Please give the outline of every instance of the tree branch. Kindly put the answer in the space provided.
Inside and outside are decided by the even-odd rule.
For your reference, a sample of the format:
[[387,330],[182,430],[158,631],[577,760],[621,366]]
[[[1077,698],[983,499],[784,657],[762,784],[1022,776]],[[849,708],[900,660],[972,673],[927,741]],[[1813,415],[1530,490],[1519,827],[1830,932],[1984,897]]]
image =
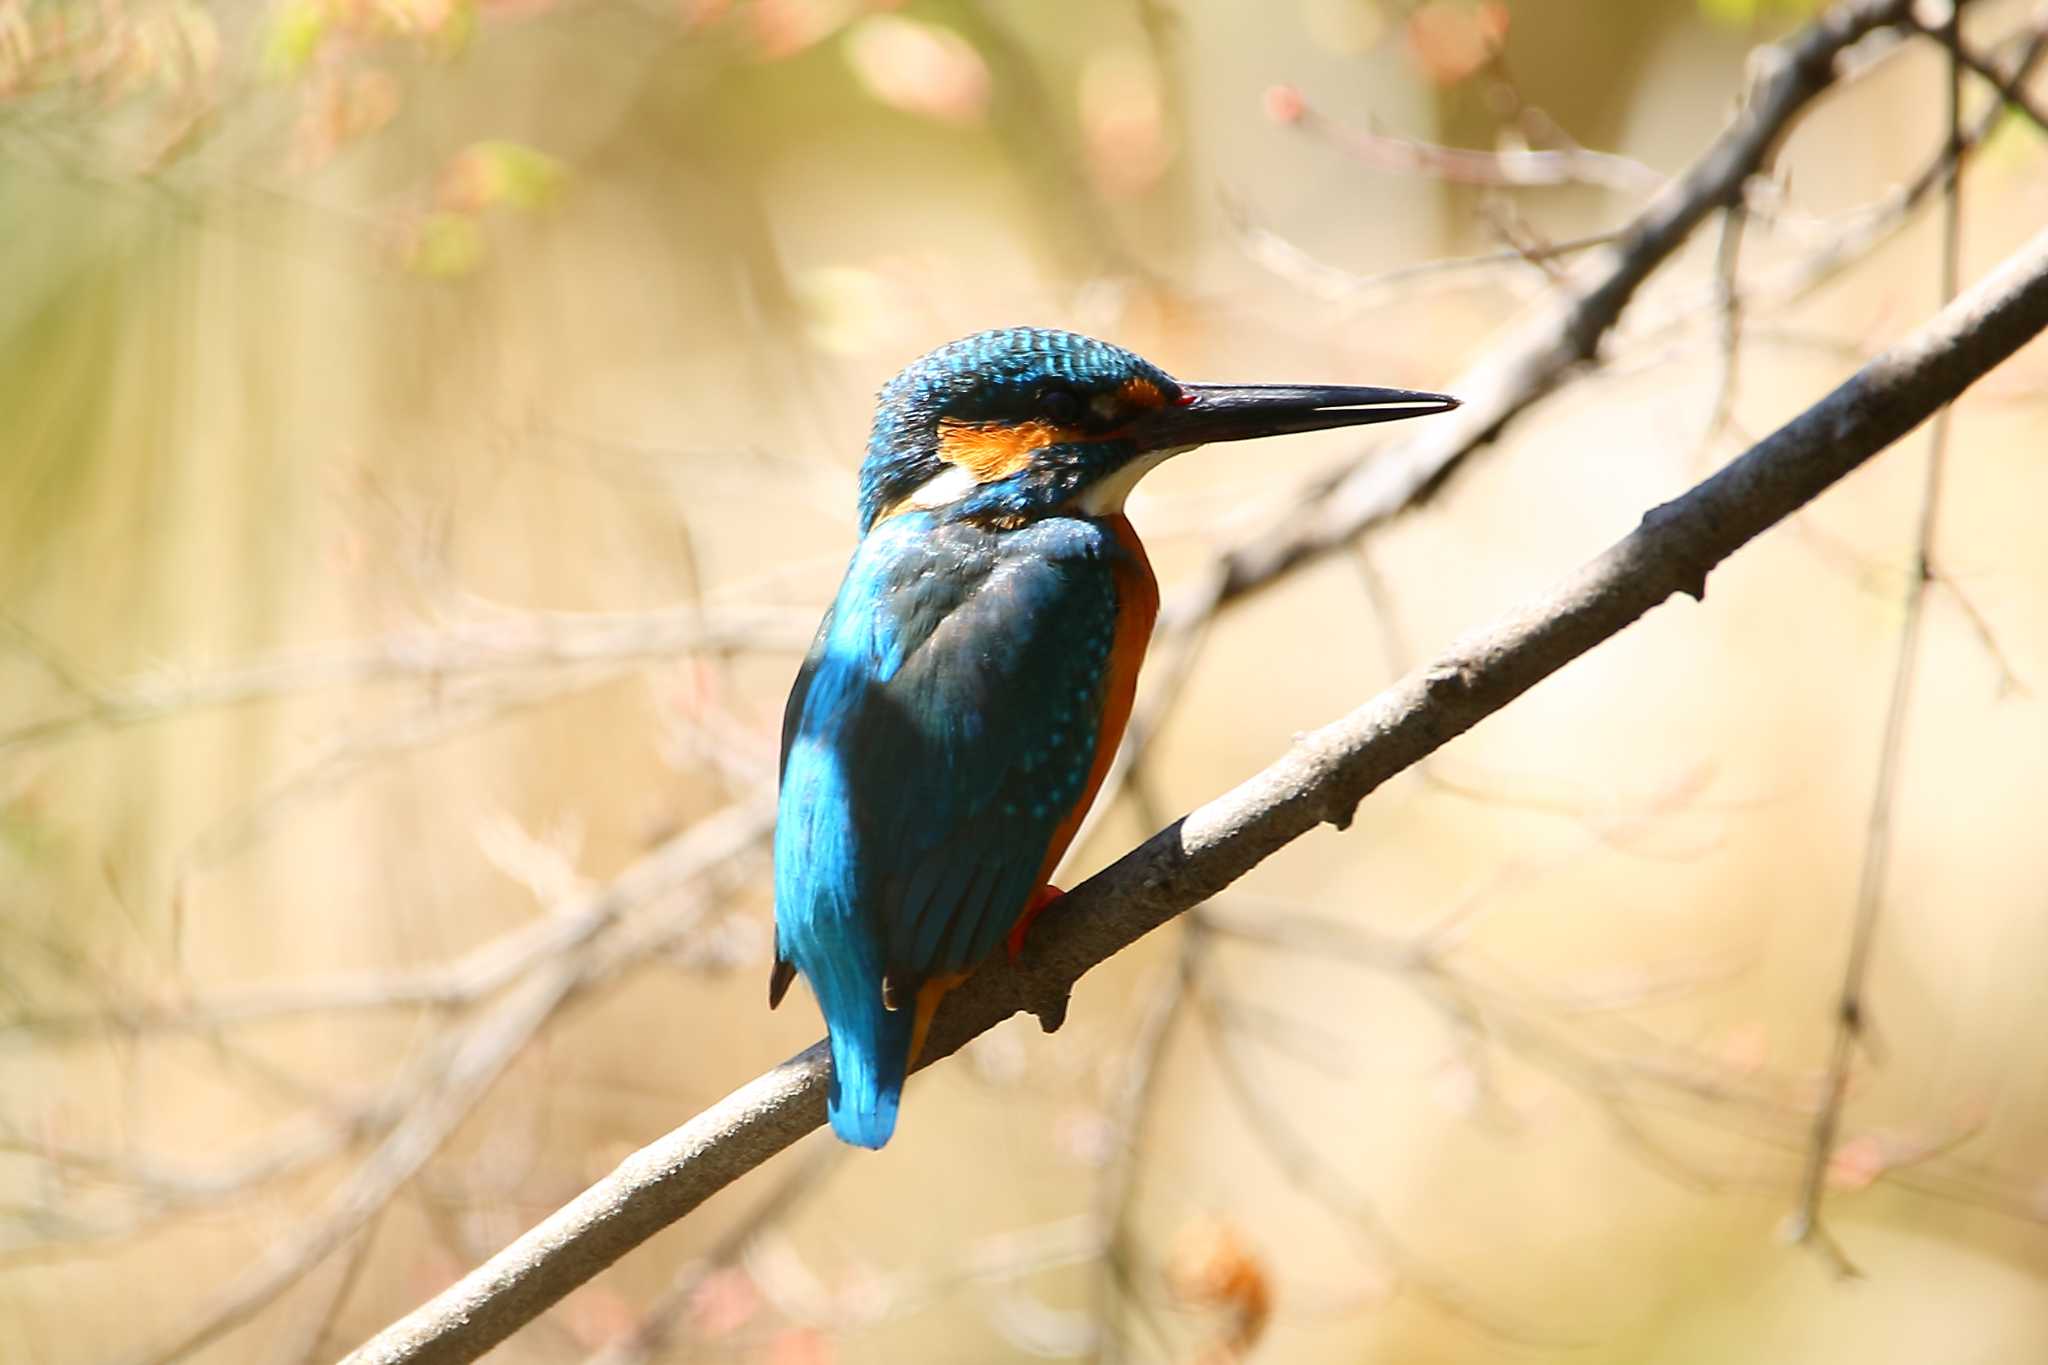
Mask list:
[[[1799,1210],[1791,1225],[1798,1239],[1818,1247],[1843,1275],[1861,1275],[1821,1221],[1821,1211],[1855,1059],[1867,1031],[1866,985],[1879,923],[1885,905],[1894,815],[1920,658],[1920,644],[1942,502],[1951,409],[1945,408],[1934,419],[1923,477],[1912,573],[1908,583],[1865,838],[1847,959],[1838,998],[1834,1041],[1830,1051],[1822,1100],[1815,1118]],[[1942,302],[1952,300],[1959,285],[1961,228],[1960,177],[1963,146],[1960,11],[1952,5],[1938,35],[1949,50],[1947,175],[1940,272]]]
[[1571,145],[1557,148],[1502,150],[1451,147],[1369,128],[1355,129],[1328,116],[1290,87],[1279,87],[1268,96],[1269,111],[1331,142],[1369,170],[1429,177],[1446,183],[1508,188],[1589,185],[1627,192],[1652,191],[1662,185],[1663,177],[1646,165],[1626,156]]
[[[1949,48],[1954,59],[1990,85],[2001,97],[2002,105],[2016,109],[2044,132],[2048,132],[2048,107],[2024,90],[2022,79],[2015,79],[2000,69],[1997,63],[1978,50],[1958,44],[1950,44],[1944,26],[1930,28],[1923,26],[1923,30]],[[2048,28],[2048,5],[2038,7],[2033,21],[2037,29]]]
[[[1740,112],[1684,174],[1672,179],[1608,245],[1571,272],[1558,305],[1533,319],[1452,385],[1464,406],[1312,486],[1279,528],[1265,528],[1232,547],[1220,560],[1216,605],[1230,604],[1276,581],[1301,564],[1345,547],[1361,534],[1424,500],[1505,426],[1559,386],[1577,366],[1591,360],[1638,290],[1712,211],[1739,203],[1750,178],[1762,170],[1796,118],[1841,75],[1838,59],[1851,47],[1877,30],[1903,22],[1911,10],[1911,0],[1841,0],[1787,42],[1757,51]],[[1162,632],[1182,628],[1203,603],[1175,600],[1161,617]]]
[[[1056,1026],[1072,985],[1091,967],[1225,887],[1263,859],[1322,822],[1344,827],[1361,798],[1677,593],[1701,597],[1708,573],[1730,554],[1921,423],[2048,325],[2048,231],[2043,232],[1987,279],[1793,420],[1701,484],[1646,514],[1638,527],[1555,589],[1468,638],[1344,718],[1306,736],[1267,770],[1177,821],[1080,886],[1040,920],[1024,965],[992,964],[951,995],[933,1030],[926,1065],[1022,1010]],[[829,1062],[822,1042],[780,1065],[640,1152],[468,1276],[360,1348],[347,1365],[422,1365],[473,1360],[644,1240],[821,1124]]]

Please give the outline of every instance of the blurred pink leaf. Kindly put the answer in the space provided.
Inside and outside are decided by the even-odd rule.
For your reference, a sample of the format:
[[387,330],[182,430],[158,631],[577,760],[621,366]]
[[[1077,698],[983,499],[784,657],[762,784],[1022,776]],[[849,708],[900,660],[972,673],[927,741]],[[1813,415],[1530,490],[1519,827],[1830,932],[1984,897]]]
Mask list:
[[638,1327],[639,1316],[629,1301],[619,1292],[600,1285],[587,1285],[572,1293],[561,1305],[558,1314],[570,1335],[584,1348],[595,1350],[624,1339]]
[[726,1336],[744,1326],[755,1317],[762,1307],[762,1298],[751,1276],[742,1268],[728,1267],[709,1273],[691,1295],[690,1310],[697,1334],[708,1340]]
[[715,24],[729,13],[732,0],[678,0],[678,18],[686,31],[696,32]]
[[450,162],[441,179],[438,195],[443,208],[473,213],[493,206],[533,211],[558,199],[567,172],[560,161],[527,145],[507,140],[485,140],[467,146]]
[[[479,0],[287,0],[271,12],[262,39],[262,68],[272,79],[290,79],[303,75],[315,66],[390,42],[404,42],[431,57],[444,60],[460,54],[473,38],[477,24]],[[536,0],[489,0],[496,7],[533,4]]]
[[1299,122],[1306,114],[1307,108],[1305,99],[1297,87],[1282,84],[1269,87],[1263,98],[1264,109],[1268,118],[1277,123],[1290,124]]
[[408,1296],[414,1299],[430,1298],[456,1281],[468,1269],[456,1260],[450,1251],[437,1247],[428,1247],[420,1250],[411,1260],[404,1277]]
[[399,33],[434,36],[453,40],[458,43],[466,42],[474,26],[475,7],[471,0],[380,0],[379,11]]
[[396,76],[379,67],[353,72],[348,82],[343,111],[344,138],[350,140],[368,135],[384,127],[398,112],[403,102],[403,89]]
[[764,1365],[833,1365],[836,1355],[830,1338],[814,1329],[797,1327],[778,1332],[770,1341],[762,1357]]
[[1769,1033],[1766,1025],[1760,1021],[1755,1021],[1733,1028],[1719,1041],[1716,1050],[1722,1062],[1738,1074],[1752,1075],[1764,1069],[1769,1062],[1771,1054]]
[[758,53],[766,60],[780,60],[805,50],[834,33],[852,16],[851,0],[756,0],[750,11]]
[[985,61],[966,39],[954,31],[914,19],[885,14],[866,17],[847,34],[846,53],[859,82],[877,101],[904,112],[961,124],[976,122],[985,114],[990,94],[990,76]]
[[1858,1191],[1868,1187],[1884,1174],[1891,1162],[1885,1144],[1877,1135],[1864,1134],[1843,1143],[1835,1150],[1828,1164],[1827,1183],[1832,1188],[1845,1191]]
[[1494,0],[1473,4],[1460,0],[1433,0],[1412,12],[1405,31],[1411,56],[1433,82],[1443,85],[1455,84],[1471,76],[1489,61],[1505,41],[1509,23],[1507,7]]
[[347,144],[381,129],[395,116],[402,104],[403,90],[396,77],[381,69],[373,68],[351,72],[320,70],[304,85],[300,100],[300,115],[295,131],[292,165],[300,171],[316,170]]

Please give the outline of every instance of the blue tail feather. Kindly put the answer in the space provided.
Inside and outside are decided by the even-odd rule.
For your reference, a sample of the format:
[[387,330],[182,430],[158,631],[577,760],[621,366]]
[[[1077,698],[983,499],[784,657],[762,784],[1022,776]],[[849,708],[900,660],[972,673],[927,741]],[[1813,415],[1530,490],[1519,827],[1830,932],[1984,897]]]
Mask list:
[[887,1010],[883,1003],[880,971],[866,945],[856,940],[839,943],[835,952],[811,952],[809,943],[798,944],[797,964],[807,976],[827,1025],[834,1070],[828,1091],[828,1116],[835,1133],[845,1142],[878,1149],[891,1137],[907,1072],[916,1010]]
[[841,1017],[830,1024],[830,1042],[835,1074],[828,1095],[828,1117],[836,1136],[849,1143],[876,1150],[884,1145],[893,1133],[907,1068],[913,1018],[913,1010],[886,1011],[880,1007],[878,990],[874,1007],[852,1019]]
[[895,1125],[899,1101],[907,1070],[914,1018],[913,1009],[885,1010],[878,981],[863,981],[859,972],[841,972],[828,969],[812,979],[828,1028],[834,1070],[828,1093],[828,1117],[835,1132],[843,1141],[869,1148],[880,1148],[889,1140]]

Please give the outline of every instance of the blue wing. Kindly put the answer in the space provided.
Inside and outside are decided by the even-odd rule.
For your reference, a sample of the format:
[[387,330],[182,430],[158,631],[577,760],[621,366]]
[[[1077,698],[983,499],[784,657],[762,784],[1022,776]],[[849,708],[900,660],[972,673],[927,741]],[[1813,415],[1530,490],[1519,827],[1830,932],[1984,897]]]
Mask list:
[[1083,793],[1093,763],[1118,609],[1114,562],[1124,552],[1104,527],[1079,519],[1051,519],[1001,534],[913,514],[882,523],[863,541],[799,677],[785,717],[782,786],[776,842],[777,952],[810,979],[832,1033],[837,1081],[831,1109],[841,1136],[875,1146],[887,1138],[908,1052],[911,1010],[883,1008],[883,978],[907,985],[970,968],[992,953],[1032,893],[1054,831]]

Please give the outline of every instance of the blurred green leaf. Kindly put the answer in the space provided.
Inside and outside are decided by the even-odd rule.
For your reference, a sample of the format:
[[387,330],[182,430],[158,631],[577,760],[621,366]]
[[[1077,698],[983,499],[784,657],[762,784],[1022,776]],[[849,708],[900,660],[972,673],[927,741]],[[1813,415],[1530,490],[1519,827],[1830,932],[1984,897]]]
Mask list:
[[803,311],[806,339],[815,347],[833,354],[857,354],[874,346],[894,306],[885,280],[873,271],[851,266],[822,266],[803,271],[792,281],[794,293]]
[[445,201],[471,210],[499,206],[530,211],[544,206],[558,198],[567,173],[561,161],[524,144],[506,140],[488,140],[470,145],[451,164],[442,194]]
[[264,43],[263,66],[266,74],[278,79],[288,79],[301,73],[310,62],[326,32],[328,21],[327,9],[317,0],[293,0],[273,12]]
[[2048,143],[2048,135],[2025,110],[2009,102],[2002,109],[1998,120],[1984,142],[1982,155],[1994,164],[2005,167],[2028,161]]
[[57,834],[33,799],[22,798],[0,802],[0,858],[23,867],[46,862],[57,849]]
[[1733,26],[1747,26],[1762,20],[1772,13],[1780,13],[1789,16],[1803,16],[1815,12],[1820,6],[1820,0],[1698,0],[1701,13],[1711,20]]
[[477,31],[478,21],[477,5],[468,0],[462,0],[450,8],[440,26],[434,32],[436,55],[445,60],[451,60],[466,51]]
[[408,257],[408,265],[415,271],[430,278],[453,279],[471,274],[481,266],[487,254],[487,243],[481,226],[471,214],[452,211],[438,211],[429,215],[420,225]]

